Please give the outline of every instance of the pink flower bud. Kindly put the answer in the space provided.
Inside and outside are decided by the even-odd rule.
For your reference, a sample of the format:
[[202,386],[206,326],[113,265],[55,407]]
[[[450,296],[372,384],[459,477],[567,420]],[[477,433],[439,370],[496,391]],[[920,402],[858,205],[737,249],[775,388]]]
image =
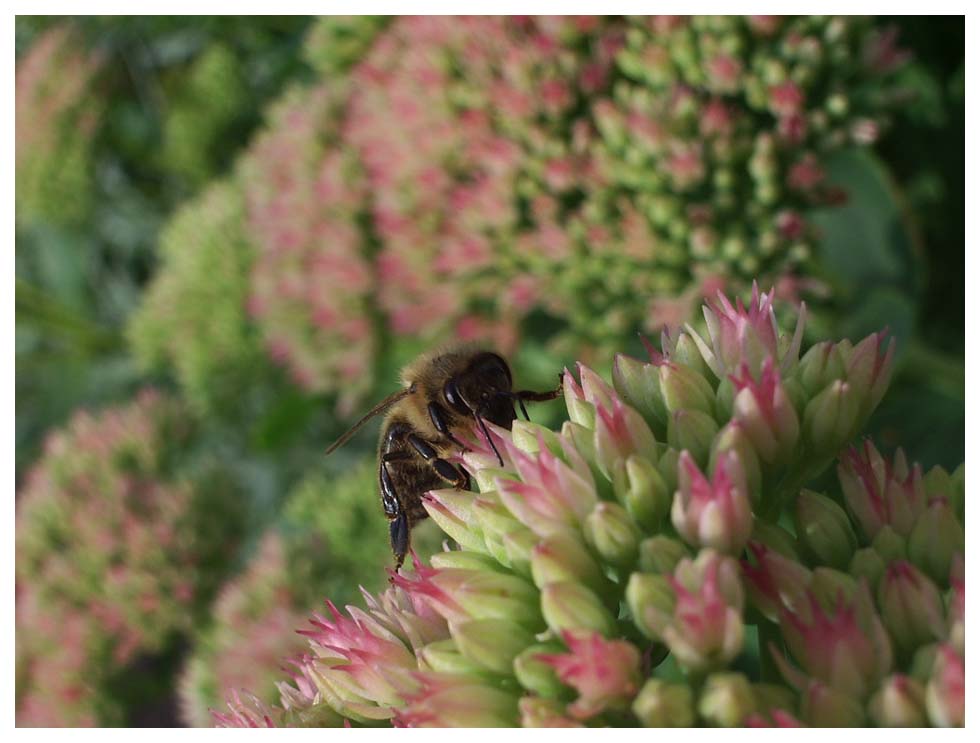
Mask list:
[[733,405],[733,418],[740,422],[762,460],[771,464],[784,461],[795,448],[799,434],[799,422],[795,411],[774,368],[772,357],[767,357],[762,363],[761,375],[757,381],[744,363],[740,368],[741,376],[729,376],[737,390]]
[[792,340],[786,343],[780,341],[770,294],[760,294],[757,285],[753,283],[753,293],[747,309],[738,298],[735,306],[719,291],[716,301],[708,301],[704,309],[704,314],[711,343],[710,347],[689,325],[685,329],[697,345],[705,362],[720,380],[727,374],[733,373],[745,362],[752,374],[759,374],[762,362],[768,355],[779,361],[779,373],[786,374],[794,369],[798,361],[805,319],[805,306],[801,305],[796,327]]
[[946,625],[941,597],[937,588],[927,577],[906,561],[897,561],[889,565],[878,587],[878,599],[883,621],[895,644],[896,650],[908,656],[920,646],[943,638],[946,632]]
[[801,564],[757,542],[749,542],[748,549],[754,561],[743,560],[741,564],[746,587],[751,604],[771,621],[778,621],[785,608],[795,612],[805,605],[806,589],[812,577],[812,573]]
[[869,707],[870,715],[878,727],[925,727],[927,723],[925,708],[925,690],[919,682],[911,677],[899,674],[889,676],[872,698]]
[[948,645],[942,645],[938,649],[932,675],[926,689],[926,706],[932,725],[944,727],[962,727],[965,723],[965,666],[963,657]]
[[737,455],[730,452],[720,459],[711,482],[702,474],[686,450],[680,456],[677,488],[671,513],[673,524],[682,538],[694,547],[708,547],[732,554],[738,554],[747,542],[752,530],[752,515],[744,476]]
[[663,640],[682,666],[694,671],[701,671],[725,665],[741,651],[744,637],[744,627],[742,621],[742,596],[737,566],[732,559],[705,549],[696,561],[682,560],[674,575],[667,578],[674,591],[675,601],[673,620],[662,631]]
[[398,725],[409,727],[511,727],[517,723],[518,701],[513,694],[494,685],[483,683],[473,677],[446,673],[420,672],[415,675],[419,683],[419,690],[407,698],[405,705],[397,710],[394,722]]
[[883,331],[868,336],[851,349],[844,357],[847,380],[860,401],[860,421],[865,420],[881,401],[890,380],[895,348],[895,338],[891,339],[885,348],[884,343],[887,334]]
[[[875,613],[865,586],[861,586],[854,598],[847,602],[841,594],[834,610],[826,611],[814,595],[810,593],[807,606],[783,610],[780,623],[786,645],[807,674],[835,689],[860,698],[867,697],[892,666],[892,655],[888,637],[880,620]],[[802,689],[806,678],[792,669],[781,655],[773,649],[773,654],[788,681]]]
[[941,587],[946,587],[952,566],[957,558],[965,552],[965,534],[963,525],[955,515],[951,506],[945,499],[933,499],[923,513],[909,535],[908,546],[908,555],[911,561]]
[[572,717],[585,720],[608,708],[620,709],[626,706],[638,690],[640,678],[640,653],[632,643],[615,640],[607,640],[594,631],[582,630],[570,630],[562,633],[562,638],[569,649],[569,653],[543,655],[538,658],[553,667],[562,681],[578,691],[578,699],[567,708]]
[[922,483],[921,468],[916,464],[910,470],[901,449],[897,451],[893,462],[889,462],[880,455],[870,439],[866,439],[860,448],[851,447],[841,455],[838,467],[838,475],[848,508],[854,516],[868,540],[873,540],[884,525],[890,526],[901,536],[908,536],[924,511],[926,504],[925,492]]

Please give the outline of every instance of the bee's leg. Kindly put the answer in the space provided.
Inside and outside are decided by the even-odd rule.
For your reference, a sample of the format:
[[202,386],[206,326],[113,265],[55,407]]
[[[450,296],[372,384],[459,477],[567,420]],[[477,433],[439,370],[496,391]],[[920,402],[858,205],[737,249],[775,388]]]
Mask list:
[[402,565],[410,545],[410,525],[406,514],[398,498],[387,466],[388,462],[412,458],[411,453],[406,451],[395,451],[386,453],[381,457],[380,472],[380,478],[382,502],[385,513],[390,522],[389,526],[391,546],[396,561],[395,572],[399,570]]
[[442,435],[462,449],[468,448],[452,434],[446,421],[447,415],[445,409],[435,402],[428,403],[428,411],[430,419],[437,431]]
[[439,457],[437,452],[431,444],[415,434],[409,434],[405,439],[425,461],[430,464],[436,473],[442,478],[457,488],[466,489],[469,484],[469,479],[466,473],[450,462]]

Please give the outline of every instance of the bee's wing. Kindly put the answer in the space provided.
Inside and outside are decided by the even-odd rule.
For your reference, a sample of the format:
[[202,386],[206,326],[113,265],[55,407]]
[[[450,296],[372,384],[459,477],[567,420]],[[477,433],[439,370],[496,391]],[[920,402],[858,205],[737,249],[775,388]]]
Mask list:
[[385,412],[390,407],[413,392],[409,387],[398,392],[392,394],[377,404],[346,432],[326,450],[325,455],[329,455],[335,450],[344,444],[366,423],[374,417]]

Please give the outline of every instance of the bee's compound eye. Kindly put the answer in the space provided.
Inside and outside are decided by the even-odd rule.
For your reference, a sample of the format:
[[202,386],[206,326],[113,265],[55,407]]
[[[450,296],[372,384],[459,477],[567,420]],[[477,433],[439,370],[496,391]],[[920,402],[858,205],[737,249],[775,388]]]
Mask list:
[[456,411],[465,415],[469,415],[471,411],[459,393],[455,380],[455,378],[450,378],[444,386],[444,395],[448,404]]

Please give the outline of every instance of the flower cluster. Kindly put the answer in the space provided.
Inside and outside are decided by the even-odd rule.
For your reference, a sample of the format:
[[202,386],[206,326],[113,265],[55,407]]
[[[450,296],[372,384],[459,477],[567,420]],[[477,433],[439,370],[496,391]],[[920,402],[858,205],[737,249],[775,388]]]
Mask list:
[[833,149],[874,140],[896,95],[891,74],[904,58],[891,35],[858,18],[698,18],[686,19],[401,17],[384,25],[371,19],[321,20],[307,39],[306,54],[321,74],[317,85],[290,90],[278,103],[235,176],[245,195],[250,244],[248,308],[268,353],[307,391],[339,393],[342,412],[369,389],[391,337],[429,342],[452,337],[488,341],[506,353],[530,327],[550,328],[540,340],[569,353],[619,347],[631,328],[677,327],[689,319],[702,296],[727,283],[738,289],[749,274],[783,277],[808,256],[814,235],[806,220],[807,209],[840,197],[826,181],[822,161]]
[[[892,75],[908,56],[896,48],[894,32],[874,27],[867,17],[649,17],[631,21],[617,64],[623,77],[610,98],[597,101],[592,110],[602,139],[596,155],[608,186],[588,195],[588,208],[602,226],[625,208],[645,216],[646,250],[639,256],[651,276],[667,269],[680,277],[725,277],[737,285],[750,276],[778,276],[807,260],[816,237],[805,216],[808,208],[837,201],[841,196],[827,180],[822,162],[828,153],[841,147],[874,143],[883,129],[886,112],[896,104],[899,92]],[[657,286],[636,287],[645,295]]]
[[173,366],[187,401],[198,411],[208,412],[241,404],[249,382],[262,372],[265,357],[255,329],[250,326],[246,306],[249,289],[248,273],[254,250],[245,235],[243,195],[233,181],[220,181],[210,186],[200,197],[179,210],[162,232],[159,248],[161,269],[138,310],[129,321],[127,332],[132,350],[145,367]]
[[99,55],[86,49],[67,25],[57,25],[44,32],[18,62],[16,74],[16,209],[19,220],[48,219],[55,222],[74,222],[86,214],[92,185],[91,144],[102,109],[90,93],[103,63]]
[[311,89],[295,89],[274,108],[271,126],[259,136],[241,166],[248,231],[255,250],[247,304],[248,312],[260,328],[266,350],[274,360],[285,366],[296,384],[311,391],[342,390],[341,403],[351,403],[371,385],[376,338],[368,298],[376,285],[369,257],[369,242],[362,225],[366,191],[357,161],[336,143],[344,86],[331,84]]
[[168,170],[181,175],[191,184],[200,185],[219,169],[214,152],[220,152],[220,137],[226,136],[231,126],[250,102],[248,87],[240,68],[240,61],[227,45],[218,42],[210,45],[195,59],[168,105],[163,125],[163,138],[161,158]]
[[30,472],[17,498],[16,545],[18,672],[18,725],[78,725],[123,722],[123,704],[107,691],[109,683],[119,683],[127,668],[144,658],[169,653],[177,637],[190,631],[211,598],[237,548],[241,523],[233,489],[219,470],[201,471],[191,478],[174,469],[174,461],[191,443],[193,433],[183,407],[146,390],[131,405],[94,415],[81,411],[65,429],[49,436],[41,461]]
[[[805,316],[801,310],[792,334],[779,332],[769,295],[754,290],[748,306],[720,295],[705,307],[706,334],[689,328],[664,340],[647,361],[617,356],[611,385],[583,364],[563,376],[568,419],[557,432],[523,421],[490,432],[502,465],[486,440],[461,456],[479,491],[435,490],[424,499],[429,515],[458,546],[391,578],[394,585],[361,608],[313,616],[308,655],[298,661],[293,684],[283,684],[279,706],[238,694],[215,720],[226,725],[378,723],[413,726],[752,725],[962,725],[964,667],[963,474],[935,468],[925,475],[899,452],[888,462],[870,442],[849,446],[880,400],[891,373],[893,346],[879,333],[858,342],[821,343],[799,356]],[[841,490],[824,495],[805,488],[836,459]]]

